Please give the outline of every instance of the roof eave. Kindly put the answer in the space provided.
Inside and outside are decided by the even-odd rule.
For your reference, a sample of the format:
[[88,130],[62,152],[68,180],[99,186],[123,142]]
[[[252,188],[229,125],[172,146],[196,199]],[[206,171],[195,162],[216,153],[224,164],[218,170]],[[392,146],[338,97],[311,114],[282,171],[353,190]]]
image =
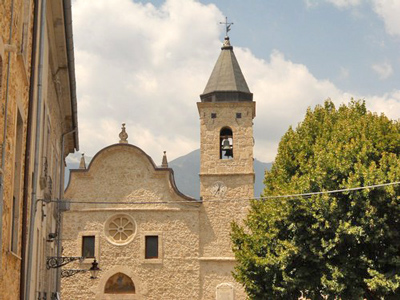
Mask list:
[[63,0],[63,6],[65,22],[65,32],[67,48],[68,69],[70,85],[71,105],[72,115],[73,129],[75,129],[74,136],[74,141],[75,149],[79,152],[79,138],[78,129],[77,106],[76,81],[75,72],[75,66],[74,49],[73,38],[72,21],[71,0]]

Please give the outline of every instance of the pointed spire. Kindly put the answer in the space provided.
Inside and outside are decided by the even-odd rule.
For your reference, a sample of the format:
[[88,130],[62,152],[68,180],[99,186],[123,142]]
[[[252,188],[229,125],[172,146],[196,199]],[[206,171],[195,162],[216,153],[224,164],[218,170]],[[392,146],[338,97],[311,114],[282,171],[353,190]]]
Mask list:
[[81,156],[80,162],[79,169],[86,169],[86,164],[84,156],[84,153],[82,153],[82,158]]
[[204,91],[200,97],[202,102],[228,102],[251,101],[253,100],[253,95],[248,88],[247,84],[234,53],[228,36],[227,35],[221,48],[221,52],[212,72]]
[[128,134],[126,133],[125,124],[126,123],[122,123],[122,128],[121,128],[122,130],[119,135],[120,140],[119,143],[128,143],[127,137],[128,139]]
[[168,168],[168,163],[167,159],[166,152],[165,150],[164,153],[162,160],[162,164],[161,167],[164,168]]

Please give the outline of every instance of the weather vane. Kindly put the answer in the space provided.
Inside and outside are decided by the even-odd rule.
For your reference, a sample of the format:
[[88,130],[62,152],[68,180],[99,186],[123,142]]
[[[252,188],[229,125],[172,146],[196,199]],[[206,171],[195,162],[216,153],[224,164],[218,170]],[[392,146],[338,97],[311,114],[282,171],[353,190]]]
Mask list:
[[225,22],[221,22],[219,23],[225,25],[226,33],[227,38],[228,36],[228,32],[232,29],[230,28],[232,24],[233,25],[235,23],[228,23],[228,19],[227,16]]

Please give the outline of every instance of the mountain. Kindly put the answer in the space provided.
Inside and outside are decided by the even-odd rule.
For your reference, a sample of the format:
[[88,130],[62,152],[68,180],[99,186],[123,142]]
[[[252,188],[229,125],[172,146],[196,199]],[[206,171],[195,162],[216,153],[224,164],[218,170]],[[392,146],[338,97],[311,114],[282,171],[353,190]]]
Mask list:
[[[199,199],[200,195],[200,182],[199,178],[200,166],[200,148],[185,155],[175,159],[168,163],[169,167],[173,169],[175,181],[178,188],[182,193],[190,196]],[[264,187],[263,181],[265,169],[270,170],[272,163],[264,163],[254,158],[255,185],[254,188],[254,196],[259,197]],[[69,169],[78,169],[81,156],[81,153],[75,153],[67,157],[67,165],[65,171],[65,187],[67,187],[69,179]],[[85,157],[87,167],[88,166],[92,158],[90,157]]]
[[197,149],[168,163],[169,167],[174,170],[174,175],[176,184],[179,190],[184,194],[188,195],[197,199],[199,199],[200,195],[200,182],[199,178],[200,168],[200,149]]
[[[200,150],[198,149],[187,154],[169,162],[169,166],[174,170],[174,175],[177,187],[181,192],[185,194],[193,197],[197,199],[200,197],[200,182],[199,178],[200,166]],[[254,193],[255,197],[259,197],[264,187],[263,181],[264,177],[265,169],[270,169],[273,163],[265,163],[258,160],[254,158],[255,185],[254,189]]]
[[265,169],[270,170],[272,166],[272,163],[265,163],[260,161],[256,159],[254,159],[254,166],[255,178],[254,195],[255,197],[259,197],[264,189],[264,185],[263,181],[265,176]]

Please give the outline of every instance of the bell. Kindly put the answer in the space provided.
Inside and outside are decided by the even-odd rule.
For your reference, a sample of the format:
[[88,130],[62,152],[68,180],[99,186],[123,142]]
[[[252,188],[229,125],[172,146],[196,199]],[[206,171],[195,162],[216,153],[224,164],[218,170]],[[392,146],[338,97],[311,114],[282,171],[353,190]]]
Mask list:
[[225,156],[228,157],[229,157],[233,158],[233,153],[232,149],[226,149],[225,152]]
[[225,150],[230,150],[232,148],[230,144],[228,139],[224,139],[222,143],[222,149]]
[[224,151],[224,156],[230,158],[228,157],[233,157],[233,152],[232,148],[233,148],[228,138],[225,138],[222,142],[222,149],[220,150]]

